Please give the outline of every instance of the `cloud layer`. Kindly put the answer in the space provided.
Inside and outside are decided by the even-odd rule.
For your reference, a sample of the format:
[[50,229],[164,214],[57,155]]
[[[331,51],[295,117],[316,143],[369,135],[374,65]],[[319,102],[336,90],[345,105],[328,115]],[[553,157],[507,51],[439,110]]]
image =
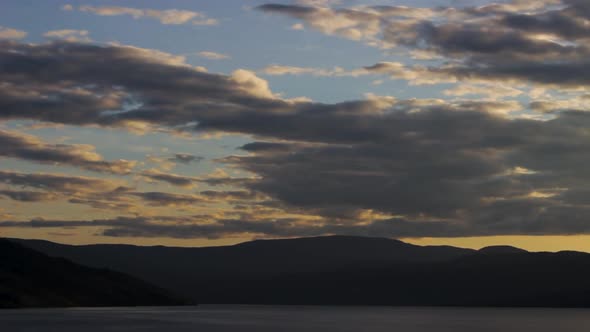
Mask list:
[[[239,69],[229,75],[215,74],[186,63],[184,57],[132,46],[88,44],[72,40],[33,44],[0,40],[0,120],[29,120],[81,126],[110,127],[190,133],[236,133],[252,139],[233,154],[214,161],[242,175],[230,176],[222,170],[208,176],[187,176],[157,169],[133,170],[135,164],[124,160],[104,161],[92,146],[48,143],[29,135],[6,130],[0,131],[0,156],[44,163],[57,163],[105,173],[132,174],[138,182],[173,186],[175,193],[138,187],[123,181],[52,174],[34,174],[0,170],[0,197],[23,202],[63,201],[117,211],[126,216],[83,220],[4,220],[2,227],[102,227],[105,236],[212,238],[227,236],[302,236],[326,234],[349,234],[400,237],[442,237],[499,235],[589,234],[590,230],[589,162],[588,61],[590,7],[583,1],[572,0],[530,2],[519,1],[464,8],[417,8],[394,6],[331,8],[330,1],[304,1],[297,5],[269,4],[259,7],[261,11],[289,16],[310,29],[384,48],[397,48],[428,62],[414,65],[385,61],[350,70],[274,65],[261,70],[266,75],[366,76],[383,75],[417,84],[457,83],[443,91],[454,99],[406,99],[368,94],[366,99],[329,103],[284,98],[272,91],[268,82],[249,70]],[[157,19],[166,24],[186,24],[202,17],[194,13],[175,13],[118,7],[79,7],[99,15],[127,15]],[[573,92],[568,99],[537,98],[529,104],[514,99],[537,93],[539,88]],[[202,159],[192,154],[173,153],[160,158],[162,162],[188,164]],[[539,118],[512,115],[522,111],[538,112]],[[472,100],[465,97],[484,94],[487,98]],[[138,207],[149,208],[150,213],[138,214]],[[178,208],[177,215],[164,208]]]
[[[587,75],[590,46],[588,22],[590,15],[590,8],[585,1],[573,0],[556,0],[536,1],[532,4],[516,0],[508,3],[496,3],[478,7],[452,8],[419,8],[396,6],[362,6],[338,9],[297,5],[267,4],[257,7],[261,11],[288,16],[304,22],[309,27],[322,33],[360,41],[376,47],[403,49],[421,59],[446,59],[442,65],[410,67],[401,66],[389,67],[390,72],[401,78],[418,76],[438,82],[461,80],[472,81],[530,82],[544,85],[574,88],[588,85]],[[366,69],[387,69],[379,64]]]
[[95,147],[87,145],[50,144],[42,141],[37,137],[13,131],[0,130],[0,156],[16,158],[50,164],[61,164],[74,166],[83,168],[91,171],[106,172],[117,174],[129,174],[136,163],[132,161],[121,160],[115,161],[104,161],[102,157],[94,151]]

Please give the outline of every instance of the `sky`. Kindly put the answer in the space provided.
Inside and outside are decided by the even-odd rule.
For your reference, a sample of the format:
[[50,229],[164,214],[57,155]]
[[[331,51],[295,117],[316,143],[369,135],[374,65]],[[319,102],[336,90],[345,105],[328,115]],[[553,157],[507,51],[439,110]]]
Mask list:
[[282,238],[341,234],[396,238],[419,244],[446,244],[476,248],[496,244],[509,244],[532,250],[590,250],[590,61],[590,4],[587,0],[493,1],[433,0],[357,0],[91,1],[5,1],[0,4],[0,236],[44,239],[65,243],[127,243],[145,245],[209,246],[232,244],[258,238]]

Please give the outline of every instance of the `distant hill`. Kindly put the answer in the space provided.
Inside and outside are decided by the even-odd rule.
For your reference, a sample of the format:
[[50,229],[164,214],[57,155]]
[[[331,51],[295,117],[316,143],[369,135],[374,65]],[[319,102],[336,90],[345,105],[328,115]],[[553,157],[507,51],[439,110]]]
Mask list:
[[437,306],[526,306],[557,307],[590,307],[590,254],[570,252],[550,253],[530,253],[514,247],[501,246],[484,248],[480,251],[443,246],[418,246],[391,239],[337,236],[327,237],[253,241],[232,246],[200,248],[144,247],[120,245],[67,246],[44,241],[14,240],[53,256],[65,257],[79,263],[118,270],[146,280],[176,293],[185,294],[202,303],[294,304],[369,305]]
[[522,249],[511,246],[489,246],[487,247],[482,248],[477,252],[481,253],[490,254],[506,254],[523,253],[527,253],[527,251]]
[[172,296],[166,291],[130,276],[121,273],[108,270],[91,268],[79,265],[62,258],[53,258],[13,242],[0,239],[0,308],[43,307],[65,307],[116,306],[173,305],[187,304],[186,302]]
[[[196,248],[168,247],[158,246],[148,247],[125,245],[96,245],[72,246],[37,240],[14,240],[24,245],[52,256],[63,257],[78,263],[98,268],[106,268],[127,273],[167,289],[177,294],[184,294],[203,303],[216,302],[214,298],[201,298],[202,294],[209,294],[225,287],[225,283],[240,284],[246,280],[259,280],[300,273],[320,273],[348,267],[352,269],[387,266],[395,262],[429,262],[444,261],[475,252],[471,250],[444,246],[421,247],[390,239],[341,236],[322,237],[276,240],[259,240],[231,246]],[[210,288],[214,284],[220,286]]]

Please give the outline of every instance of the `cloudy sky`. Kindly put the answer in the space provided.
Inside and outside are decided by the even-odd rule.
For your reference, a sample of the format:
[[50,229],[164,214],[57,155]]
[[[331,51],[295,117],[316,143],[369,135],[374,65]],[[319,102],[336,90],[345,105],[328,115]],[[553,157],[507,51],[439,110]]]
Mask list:
[[502,243],[538,250],[574,249],[590,251],[590,3],[586,0],[515,0],[502,2],[454,0],[353,0],[95,1],[39,1],[34,3],[6,0],[0,4],[0,236],[38,238],[68,243],[123,243],[203,246],[235,243],[250,239],[344,234],[400,238],[423,244],[449,244],[473,247]]

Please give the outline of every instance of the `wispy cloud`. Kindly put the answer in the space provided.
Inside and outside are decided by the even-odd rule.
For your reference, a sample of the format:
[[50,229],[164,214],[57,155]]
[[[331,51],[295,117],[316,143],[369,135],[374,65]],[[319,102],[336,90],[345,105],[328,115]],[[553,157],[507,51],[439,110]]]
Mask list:
[[66,194],[75,194],[112,191],[122,186],[124,182],[115,180],[102,179],[90,177],[78,176],[74,176],[63,174],[37,173],[33,174],[13,171],[0,170],[0,183],[27,188],[37,189],[55,193]]
[[139,176],[151,182],[165,182],[171,185],[180,187],[189,188],[193,188],[196,184],[198,182],[198,178],[187,176],[172,174],[168,172],[164,172],[154,169],[150,169],[152,170],[147,170],[140,173]]
[[[204,13],[194,11],[174,9],[167,9],[163,10],[112,6],[96,6],[82,5],[76,8],[80,11],[91,13],[102,16],[116,16],[125,15],[133,17],[134,19],[149,18],[157,20],[162,24],[171,25],[189,24],[196,25],[216,25],[219,23],[216,19],[207,17]],[[76,9],[73,5],[64,5],[61,9],[68,11],[72,11]]]
[[44,37],[51,38],[60,39],[73,42],[81,42],[79,41],[86,42],[91,41],[88,30],[63,29],[61,30],[55,30],[49,31],[43,34]]
[[198,52],[197,55],[203,58],[209,59],[212,60],[223,60],[232,58],[228,55],[210,51],[200,51],[202,52]]

